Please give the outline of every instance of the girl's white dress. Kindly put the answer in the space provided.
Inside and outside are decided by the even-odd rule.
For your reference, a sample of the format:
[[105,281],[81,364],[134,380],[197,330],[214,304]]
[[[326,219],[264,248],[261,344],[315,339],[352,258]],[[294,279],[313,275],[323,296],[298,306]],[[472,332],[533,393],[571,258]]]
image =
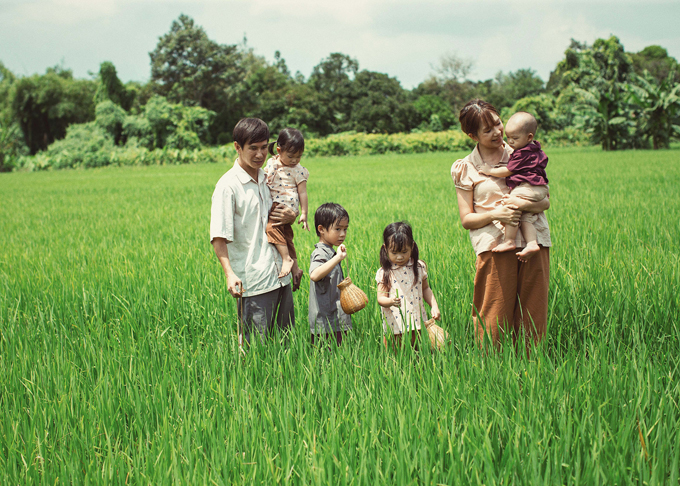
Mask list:
[[[414,283],[413,259],[407,264],[400,267],[392,264],[391,275],[391,287],[389,293],[390,297],[398,296],[402,298],[400,307],[393,306],[388,308],[380,306],[382,312],[384,331],[390,330],[394,334],[401,334],[413,330],[419,330],[422,323],[428,319],[423,300],[423,280],[427,279],[427,271],[425,263],[419,259],[418,281]],[[383,278],[383,269],[379,268],[376,275],[376,282],[381,285]]]

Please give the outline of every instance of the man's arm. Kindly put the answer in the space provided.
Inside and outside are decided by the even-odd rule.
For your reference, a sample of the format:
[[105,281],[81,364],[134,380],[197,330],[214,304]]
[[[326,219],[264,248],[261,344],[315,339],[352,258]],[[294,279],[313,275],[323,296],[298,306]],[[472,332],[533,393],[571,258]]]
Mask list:
[[229,258],[227,243],[226,239],[215,237],[212,241],[215,253],[227,277],[228,283],[228,292],[234,297],[241,297],[244,291],[242,281],[234,272],[231,266]]

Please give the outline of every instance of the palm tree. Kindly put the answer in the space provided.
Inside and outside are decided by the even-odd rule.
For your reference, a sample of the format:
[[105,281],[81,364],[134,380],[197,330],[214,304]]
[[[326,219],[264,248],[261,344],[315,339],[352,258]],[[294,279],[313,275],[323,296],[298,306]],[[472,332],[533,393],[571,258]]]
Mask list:
[[656,80],[646,71],[643,76],[638,76],[635,83],[628,86],[630,100],[639,110],[637,121],[638,129],[644,137],[651,138],[653,149],[669,148],[671,138],[680,136],[680,115],[680,86],[674,83],[675,71],[671,70],[668,75],[662,82],[657,84]]

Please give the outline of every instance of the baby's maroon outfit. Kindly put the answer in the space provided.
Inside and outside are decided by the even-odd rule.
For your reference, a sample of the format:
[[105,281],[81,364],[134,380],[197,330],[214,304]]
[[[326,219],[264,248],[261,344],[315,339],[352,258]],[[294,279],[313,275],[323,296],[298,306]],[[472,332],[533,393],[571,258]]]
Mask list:
[[511,190],[520,184],[525,182],[533,186],[547,185],[548,181],[545,169],[548,162],[548,158],[542,150],[539,141],[533,141],[524,147],[513,152],[510,157],[507,164],[507,169],[514,174],[506,178],[506,184]]

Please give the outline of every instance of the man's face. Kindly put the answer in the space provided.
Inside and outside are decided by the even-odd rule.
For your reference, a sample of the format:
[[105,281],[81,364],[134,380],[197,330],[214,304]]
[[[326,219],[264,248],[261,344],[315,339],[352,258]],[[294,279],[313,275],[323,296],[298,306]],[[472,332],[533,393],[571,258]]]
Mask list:
[[234,144],[238,154],[241,167],[256,180],[258,170],[266,162],[268,142],[266,140],[259,142],[247,142],[242,148],[236,141]]

